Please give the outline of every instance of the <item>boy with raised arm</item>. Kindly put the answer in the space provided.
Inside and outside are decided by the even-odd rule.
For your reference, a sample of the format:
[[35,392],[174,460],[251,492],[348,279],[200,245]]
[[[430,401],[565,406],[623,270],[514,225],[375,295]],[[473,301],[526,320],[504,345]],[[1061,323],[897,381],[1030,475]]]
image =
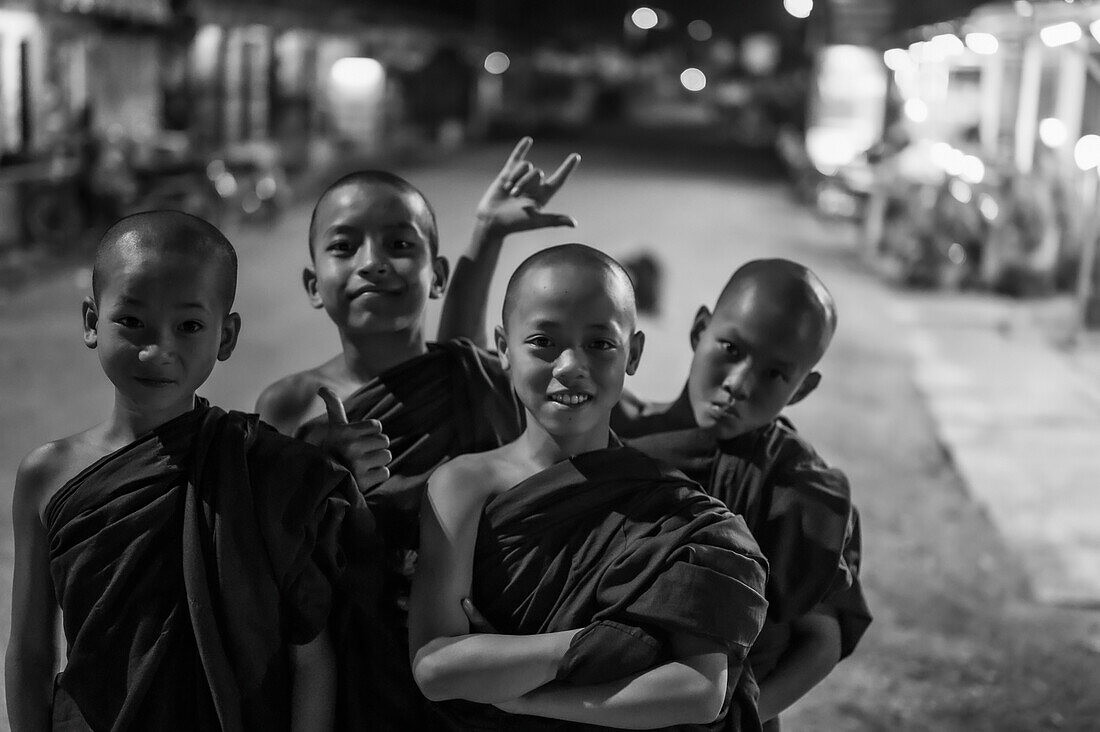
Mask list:
[[[741,664],[762,623],[766,606],[763,595],[767,566],[741,520],[683,476],[612,438],[609,415],[620,397],[625,376],[637,368],[644,336],[636,330],[633,288],[623,268],[601,252],[575,243],[541,251],[522,263],[509,282],[496,343],[503,367],[526,410],[526,429],[516,440],[496,449],[455,458],[432,474],[421,516],[421,549],[411,597],[410,646],[416,680],[427,697],[437,702],[438,724],[450,729],[580,729],[592,727],[758,729],[750,675],[741,674]],[[469,597],[499,633],[472,633],[462,602]]]
[[[341,352],[315,368],[283,378],[263,391],[256,406],[260,415],[282,430],[327,447],[352,468],[377,521],[387,549],[384,590],[370,607],[338,606],[334,622],[340,671],[339,723],[344,727],[401,730],[421,728],[422,701],[409,669],[406,625],[408,585],[418,540],[417,519],[428,475],[441,463],[459,454],[495,447],[516,437],[522,429],[522,412],[495,357],[462,337],[461,326],[441,324],[438,342],[428,342],[425,315],[428,300],[441,296],[448,281],[448,262],[440,254],[435,216],[425,197],[407,181],[384,171],[364,171],[341,178],[320,196],[309,226],[310,263],[302,276],[312,306],[324,310],[339,332]],[[521,140],[479,203],[475,241],[496,241],[510,233],[572,223],[569,217],[541,211],[580,160],[571,154],[549,178],[525,159],[532,140]],[[331,417],[327,418],[317,394],[321,388]]]
[[677,466],[745,519],[770,563],[767,622],[748,658],[760,685],[760,709],[763,720],[771,720],[825,677],[840,660],[851,653],[871,619],[859,582],[861,539],[859,521],[845,474],[827,465],[779,412],[811,394],[822,378],[814,368],[827,349],[836,327],[836,308],[832,296],[817,277],[804,266],[781,258],[749,261],[732,275],[711,313],[705,306],[698,311],[690,334],[693,357],[687,382],[678,400],[666,405],[647,404],[627,394],[612,417],[612,426],[630,444]]
[[[114,407],[104,423],[33,450],[20,464],[13,504],[16,552],[11,637],[5,662],[8,708],[13,730],[322,730],[331,728],[335,669],[326,624],[330,603],[350,555],[369,548],[374,523],[350,476],[314,447],[279,434],[250,415],[220,410],[195,395],[217,361],[231,357],[241,320],[232,310],[236,280],[236,255],[225,237],[209,223],[180,212],[159,211],[133,215],[114,224],[101,239],[93,271],[93,295],[83,303],[84,343],[98,352],[103,371],[114,387]],[[59,610],[67,646],[66,666],[56,681],[55,628]]]

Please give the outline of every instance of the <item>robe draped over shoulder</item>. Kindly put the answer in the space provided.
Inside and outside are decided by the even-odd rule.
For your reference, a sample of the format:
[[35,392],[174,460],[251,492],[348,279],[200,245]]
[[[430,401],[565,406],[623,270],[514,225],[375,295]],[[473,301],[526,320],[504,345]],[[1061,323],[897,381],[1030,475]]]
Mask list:
[[[584,627],[594,621],[613,620],[663,633],[684,633],[707,638],[727,651],[730,661],[729,687],[723,720],[711,725],[683,729],[722,729],[732,719],[741,720],[743,695],[729,709],[736,690],[754,688],[750,674],[741,675],[741,665],[764,620],[767,605],[762,594],[768,567],[742,520],[679,473],[629,447],[614,447],[577,456],[555,465],[489,500],[484,509],[477,535],[473,571],[472,601],[499,632],[509,634],[536,634]],[[435,705],[441,720],[452,729],[589,729],[587,725],[503,714],[491,706],[459,701]],[[755,700],[749,701],[749,717],[755,721]]]
[[852,503],[848,481],[844,473],[827,465],[786,419],[782,417],[763,427],[730,440],[718,441],[710,431],[681,425],[684,421],[657,407],[623,399],[611,422],[629,444],[678,468],[744,519],[770,564],[767,586],[768,620],[748,658],[759,680],[774,668],[790,640],[790,622],[812,610],[825,610],[837,616],[842,632],[842,658],[851,653],[872,619],[859,582],[861,537],[858,513]]
[[350,475],[312,446],[283,436],[251,415],[223,411],[200,400],[197,407],[86,468],[52,496],[45,513],[52,576],[68,647],[66,670],[59,677],[56,710],[60,726],[95,730],[272,730],[289,728],[290,681],[287,645],[310,642],[325,627],[334,596],[344,582],[352,582],[357,593],[370,588],[369,552],[374,541],[374,522]]
[[[340,699],[338,703],[338,728],[346,729],[403,730],[423,728],[422,712],[425,702],[413,678],[408,658],[407,601],[418,539],[420,506],[430,474],[441,464],[461,454],[490,450],[518,437],[523,427],[523,411],[495,355],[464,338],[429,345],[429,352],[398,365],[381,374],[343,402],[350,421],[378,419],[390,441],[390,478],[363,494],[376,517],[386,548],[384,587],[376,602],[341,604],[334,613],[333,626],[340,666]],[[323,443],[328,418],[320,417],[304,424],[296,434],[313,444]]]

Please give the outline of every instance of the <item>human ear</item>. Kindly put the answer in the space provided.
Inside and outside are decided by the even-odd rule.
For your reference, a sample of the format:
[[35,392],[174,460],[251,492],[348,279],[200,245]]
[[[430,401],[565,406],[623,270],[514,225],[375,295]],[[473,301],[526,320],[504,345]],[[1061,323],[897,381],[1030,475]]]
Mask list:
[[626,366],[626,374],[633,375],[637,370],[644,347],[645,337],[643,332],[637,331],[631,336],[629,346],[628,356]]
[[89,296],[84,298],[82,305],[83,337],[84,344],[91,349],[96,349],[98,342],[98,317],[97,306],[93,297]]
[[792,405],[802,400],[816,389],[821,380],[821,373],[816,371],[811,371],[803,380],[790,399],[787,404]]
[[709,324],[712,314],[706,306],[701,306],[697,312],[694,318],[690,333],[691,345],[692,350],[695,350],[703,332]]
[[430,299],[437,299],[442,296],[446,288],[449,278],[450,271],[449,262],[444,256],[436,256],[432,262],[433,274],[433,278],[429,294]]
[[308,297],[311,306],[315,309],[319,309],[323,308],[323,302],[319,294],[317,284],[317,276],[315,270],[312,266],[307,266],[303,269],[302,276],[302,282]]
[[501,367],[503,371],[508,372],[510,367],[509,357],[507,351],[507,341],[505,332],[502,326],[497,326],[494,331],[494,336],[496,349]]
[[241,319],[238,313],[233,312],[226,316],[222,323],[218,353],[217,357],[219,361],[225,361],[230,357],[237,343],[241,326]]

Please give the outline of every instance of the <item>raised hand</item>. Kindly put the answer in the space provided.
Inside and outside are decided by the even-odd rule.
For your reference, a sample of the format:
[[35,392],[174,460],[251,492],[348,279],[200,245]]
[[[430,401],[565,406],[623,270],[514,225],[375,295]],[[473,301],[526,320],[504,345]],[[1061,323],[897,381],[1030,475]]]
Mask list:
[[322,447],[351,472],[361,492],[365,492],[383,482],[389,477],[388,465],[393,457],[388,449],[390,439],[383,433],[381,423],[377,420],[365,420],[349,424],[343,404],[334,392],[328,387],[320,387],[318,394],[324,402],[328,418],[328,427]]
[[563,185],[580,161],[580,155],[576,153],[569,154],[555,171],[548,176],[525,158],[533,143],[532,137],[524,137],[518,142],[502,168],[483,195],[477,209],[477,218],[487,227],[492,235],[503,237],[512,233],[559,226],[576,227],[573,217],[563,214],[542,212],[542,209]]

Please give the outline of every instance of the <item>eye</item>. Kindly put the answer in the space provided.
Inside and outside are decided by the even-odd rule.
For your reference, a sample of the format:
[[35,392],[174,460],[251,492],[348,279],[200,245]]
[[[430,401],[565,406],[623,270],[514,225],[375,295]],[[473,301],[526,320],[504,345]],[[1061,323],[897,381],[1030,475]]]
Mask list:
[[770,369],[767,374],[768,378],[775,380],[779,380],[785,383],[789,380],[789,376],[784,372],[778,369]]
[[343,239],[338,239],[329,243],[326,247],[326,251],[338,256],[342,255],[349,254],[354,250],[354,246],[350,241]]
[[596,350],[604,351],[613,350],[616,348],[616,343],[607,339],[598,339],[593,341],[590,347]]
[[405,251],[416,248],[415,242],[405,239],[397,239],[390,243],[391,249],[398,251]]
[[202,322],[194,320],[190,320],[184,322],[179,325],[179,330],[185,333],[192,334],[199,332],[205,328],[204,324]]
[[531,337],[526,340],[526,343],[537,348],[548,348],[552,347],[553,343],[549,337],[542,335],[537,335]]
[[742,354],[737,345],[732,342],[724,340],[718,340],[718,346],[725,354],[733,358],[740,358]]
[[137,329],[143,327],[143,323],[137,318],[133,316],[123,316],[116,318],[115,322],[124,328],[131,329]]

